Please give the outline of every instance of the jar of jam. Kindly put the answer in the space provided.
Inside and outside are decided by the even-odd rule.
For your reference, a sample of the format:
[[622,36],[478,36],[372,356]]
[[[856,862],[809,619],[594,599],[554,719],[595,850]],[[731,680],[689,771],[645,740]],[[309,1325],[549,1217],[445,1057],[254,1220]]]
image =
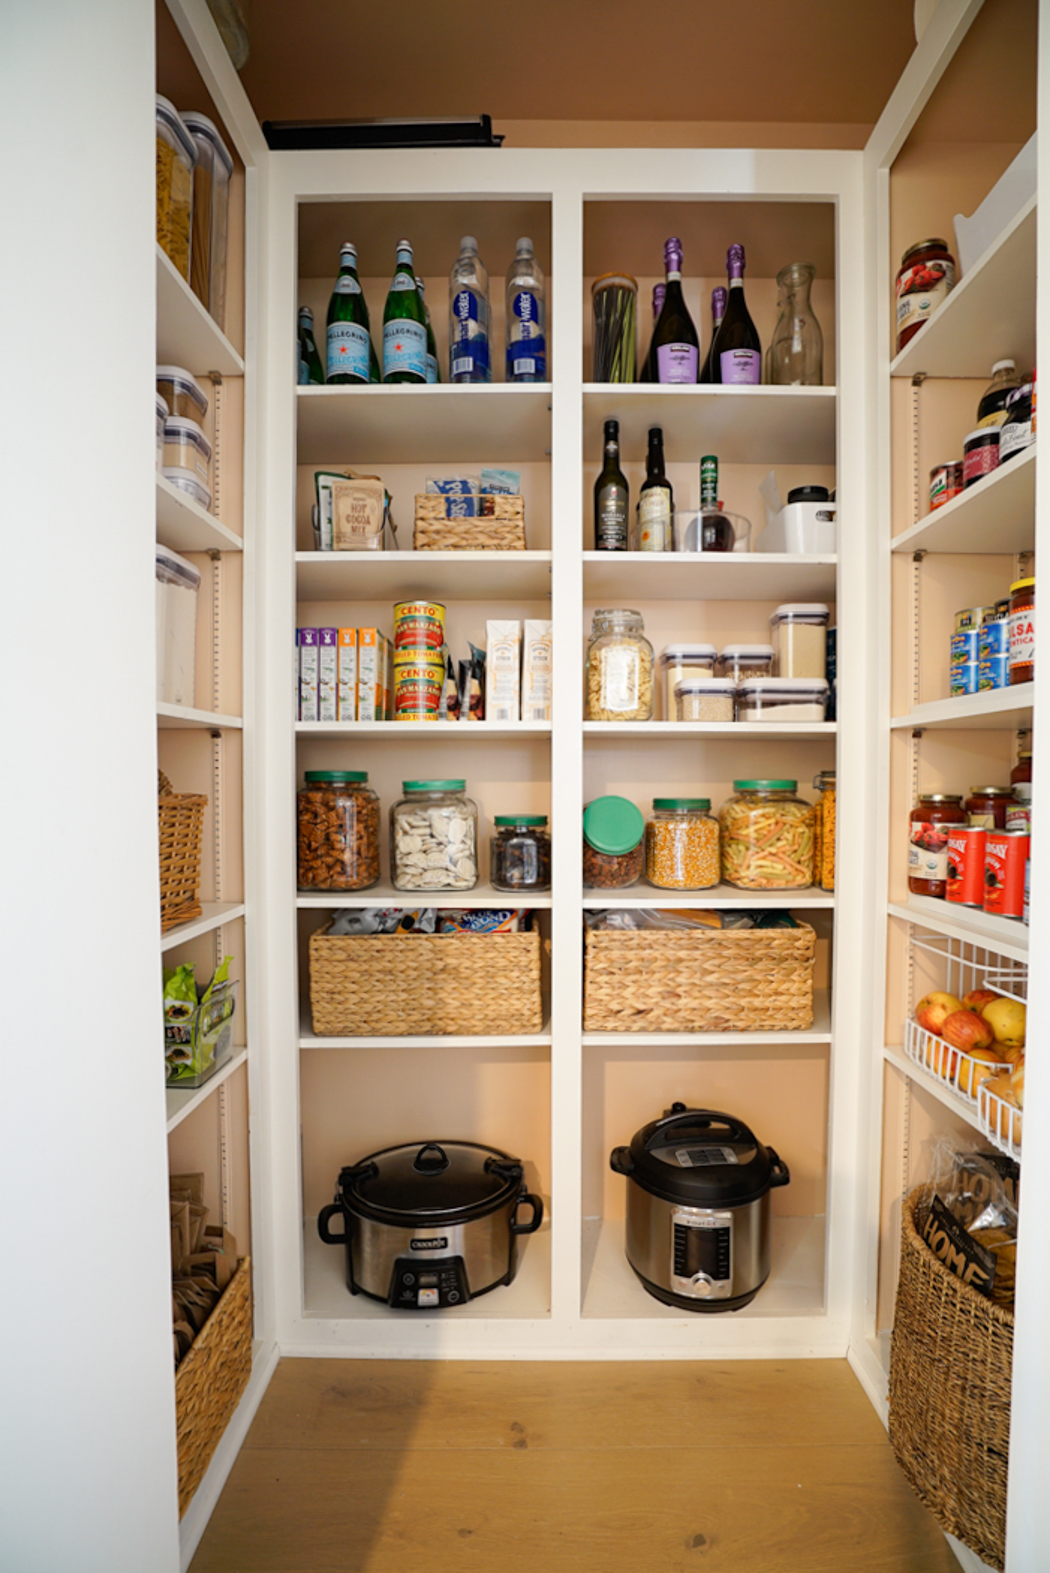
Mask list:
[[947,296],[956,282],[956,264],[943,239],[931,238],[914,245],[905,252],[896,281],[896,317],[897,327],[896,346],[898,354],[919,330]]
[[1033,681],[1034,677],[1035,639],[1034,631],[1035,591],[1035,578],[1027,578],[1014,582],[1010,588],[1009,633],[1009,686]]
[[946,896],[948,860],[948,837],[951,827],[967,823],[967,814],[963,807],[961,794],[921,793],[911,812],[908,857],[908,888],[912,894],[942,899]]
[[1012,787],[996,786],[976,786],[970,788],[970,795],[964,803],[968,825],[988,829],[1005,829],[1007,811],[1010,804],[1015,801]]

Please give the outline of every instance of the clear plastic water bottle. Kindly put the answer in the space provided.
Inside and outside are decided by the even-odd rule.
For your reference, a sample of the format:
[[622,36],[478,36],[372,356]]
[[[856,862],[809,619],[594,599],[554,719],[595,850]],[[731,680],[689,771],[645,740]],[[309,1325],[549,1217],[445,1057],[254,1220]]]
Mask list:
[[487,271],[479,258],[476,238],[466,235],[461,241],[460,252],[450,274],[450,382],[455,383],[486,383],[491,382],[489,286]]
[[532,240],[523,236],[516,242],[516,254],[506,274],[506,381],[520,383],[545,382],[547,376],[544,286],[543,274],[534,254]]

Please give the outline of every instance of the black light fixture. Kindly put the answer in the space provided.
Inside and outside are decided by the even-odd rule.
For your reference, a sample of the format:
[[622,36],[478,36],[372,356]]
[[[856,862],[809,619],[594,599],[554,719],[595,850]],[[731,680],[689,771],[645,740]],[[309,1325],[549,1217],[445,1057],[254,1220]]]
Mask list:
[[348,120],[344,121],[264,121],[261,126],[270,150],[371,150],[384,148],[483,147],[500,147],[504,139],[502,134],[493,133],[490,115],[469,118]]

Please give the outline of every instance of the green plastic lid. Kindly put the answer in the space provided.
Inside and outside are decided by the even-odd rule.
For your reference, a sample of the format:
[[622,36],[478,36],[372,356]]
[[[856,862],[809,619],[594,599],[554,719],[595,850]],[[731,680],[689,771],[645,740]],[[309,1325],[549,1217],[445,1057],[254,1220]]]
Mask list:
[[644,818],[639,808],[628,799],[613,795],[607,795],[594,800],[584,809],[583,828],[585,839],[596,851],[610,855],[621,855],[634,850],[642,840],[644,833]]
[[465,791],[465,779],[436,779],[434,780],[406,780],[402,782],[402,789],[406,792]]
[[368,781],[368,773],[361,771],[307,771],[304,776],[307,783],[315,782],[340,784],[345,783],[364,783]]
[[514,815],[512,816],[494,816],[494,822],[497,827],[511,827],[520,826],[539,827],[546,826],[548,822],[548,815]]
[[659,798],[653,800],[653,810],[665,810],[683,812],[708,811],[711,805],[709,798]]
[[751,779],[749,780],[734,780],[733,785],[734,791],[774,790],[781,791],[797,791],[797,780],[779,779]]

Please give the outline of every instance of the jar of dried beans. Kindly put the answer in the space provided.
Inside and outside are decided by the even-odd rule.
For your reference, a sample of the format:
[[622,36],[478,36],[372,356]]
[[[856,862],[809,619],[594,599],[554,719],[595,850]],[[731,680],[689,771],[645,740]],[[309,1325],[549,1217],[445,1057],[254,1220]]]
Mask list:
[[393,885],[400,890],[464,890],[474,888],[478,877],[478,807],[465,793],[465,780],[436,780],[409,780],[402,782],[404,797],[391,808],[391,872]]
[[628,609],[605,609],[594,611],[591,636],[586,659],[586,719],[605,721],[649,721],[653,714],[653,648],[645,636],[642,614]]
[[653,813],[646,823],[645,838],[645,874],[648,882],[659,888],[678,890],[708,889],[718,884],[720,877],[720,832],[718,822],[710,813],[710,800],[705,798],[661,798],[653,800]]
[[604,889],[621,889],[634,885],[643,871],[645,822],[641,811],[629,800],[615,795],[608,795],[594,800],[585,808],[583,816],[583,883],[591,888]]
[[298,843],[298,887],[305,890],[354,891],[369,888],[379,880],[379,799],[367,785],[368,773],[353,771],[308,771],[297,796]]

